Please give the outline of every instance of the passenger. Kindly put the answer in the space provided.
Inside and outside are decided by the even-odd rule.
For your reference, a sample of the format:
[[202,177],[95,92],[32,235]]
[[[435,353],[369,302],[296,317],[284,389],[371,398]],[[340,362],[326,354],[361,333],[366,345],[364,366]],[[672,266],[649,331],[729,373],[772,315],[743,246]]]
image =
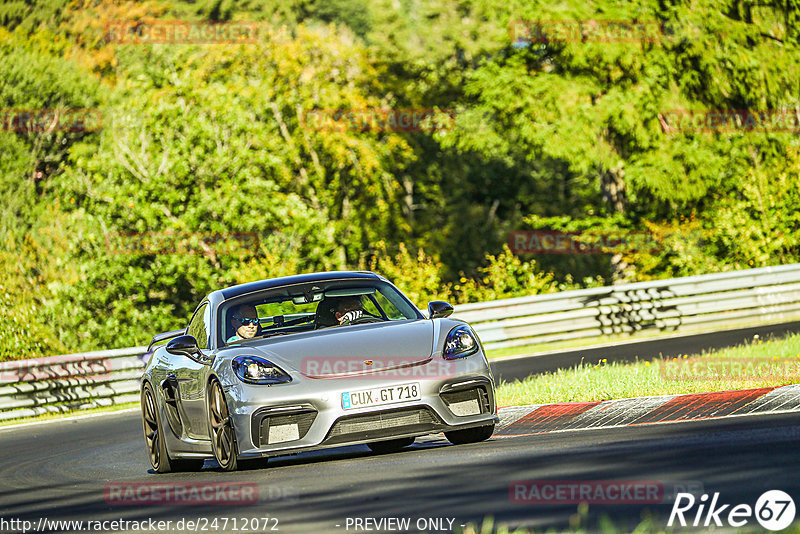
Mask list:
[[337,309],[334,315],[340,326],[351,324],[358,319],[362,317],[363,313],[361,298],[357,296],[342,298],[338,304]]

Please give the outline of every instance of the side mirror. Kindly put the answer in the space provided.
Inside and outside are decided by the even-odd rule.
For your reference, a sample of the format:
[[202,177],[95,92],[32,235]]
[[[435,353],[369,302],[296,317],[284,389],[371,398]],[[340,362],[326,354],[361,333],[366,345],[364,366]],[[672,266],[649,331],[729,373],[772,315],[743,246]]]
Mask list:
[[428,305],[428,314],[430,319],[441,318],[447,317],[451,315],[454,310],[453,306],[446,302],[442,301],[431,301]]
[[197,341],[192,335],[183,335],[173,339],[166,344],[166,351],[175,355],[181,355],[196,359],[197,356],[200,352]]

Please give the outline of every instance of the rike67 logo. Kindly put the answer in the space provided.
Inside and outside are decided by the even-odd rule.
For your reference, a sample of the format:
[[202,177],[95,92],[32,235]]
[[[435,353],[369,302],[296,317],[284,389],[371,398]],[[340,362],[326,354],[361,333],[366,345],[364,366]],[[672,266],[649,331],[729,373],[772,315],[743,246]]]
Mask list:
[[[780,490],[770,490],[763,493],[756,502],[754,508],[747,504],[732,505],[719,503],[719,493],[715,492],[709,503],[709,495],[704,493],[697,500],[693,494],[683,493],[678,494],[672,508],[667,524],[670,528],[676,519],[680,526],[685,527],[689,524],[694,527],[709,527],[712,523],[718,527],[722,527],[725,520],[730,527],[741,527],[747,525],[754,517],[762,528],[772,531],[784,530],[794,521],[796,511],[793,499],[786,493]],[[697,505],[696,513],[692,510]]]

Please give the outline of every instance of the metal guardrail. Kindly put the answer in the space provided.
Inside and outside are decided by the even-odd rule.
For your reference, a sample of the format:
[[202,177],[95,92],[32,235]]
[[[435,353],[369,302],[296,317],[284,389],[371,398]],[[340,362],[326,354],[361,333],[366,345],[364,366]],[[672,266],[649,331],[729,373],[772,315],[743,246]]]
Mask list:
[[469,322],[476,331],[487,349],[507,348],[620,334],[654,333],[659,334],[688,333],[760,324],[788,322],[800,318],[800,264],[787,265],[655,281],[634,283],[456,306],[454,316]]
[[[800,264],[781,266],[563,292],[456,306],[454,316],[470,322],[488,350],[619,334],[626,335],[650,332],[657,334],[689,333],[761,324],[789,322],[800,318]],[[139,401],[139,377],[146,362],[142,357],[148,347],[127,348],[0,363],[0,421],[9,419]]]
[[126,348],[24,360],[0,362],[0,421],[17,418],[132,402],[139,401],[139,382],[145,362],[142,357],[147,347]]

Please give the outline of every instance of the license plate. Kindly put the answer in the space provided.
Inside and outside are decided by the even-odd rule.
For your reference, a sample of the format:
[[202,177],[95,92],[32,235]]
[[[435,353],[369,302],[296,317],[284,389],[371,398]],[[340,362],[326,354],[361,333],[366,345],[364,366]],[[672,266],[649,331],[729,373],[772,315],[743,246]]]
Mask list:
[[342,405],[343,409],[349,409],[380,405],[421,399],[421,389],[419,383],[406,384],[346,392],[342,393]]

